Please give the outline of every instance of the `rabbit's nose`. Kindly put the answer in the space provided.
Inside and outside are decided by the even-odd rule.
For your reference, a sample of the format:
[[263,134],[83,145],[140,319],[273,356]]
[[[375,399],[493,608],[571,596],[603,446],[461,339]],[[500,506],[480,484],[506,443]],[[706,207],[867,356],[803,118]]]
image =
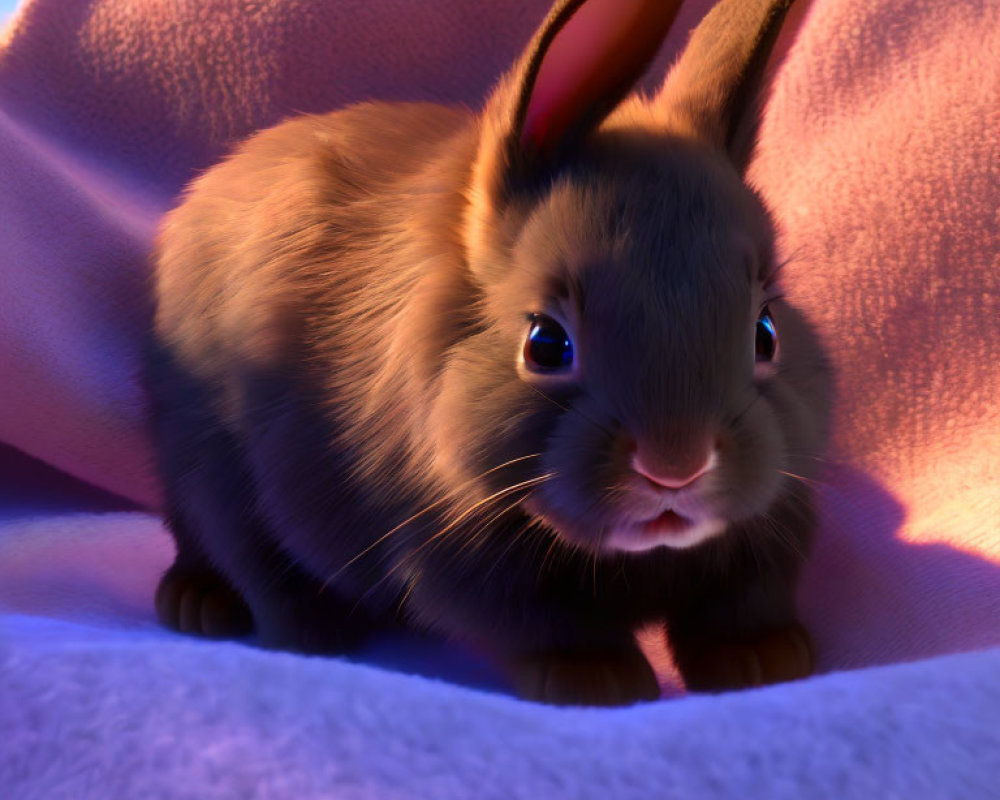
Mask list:
[[657,459],[655,464],[636,447],[633,447],[629,459],[631,469],[648,480],[659,488],[678,490],[688,486],[715,467],[718,459],[715,446],[709,446],[699,457],[678,459],[672,462],[666,459]]

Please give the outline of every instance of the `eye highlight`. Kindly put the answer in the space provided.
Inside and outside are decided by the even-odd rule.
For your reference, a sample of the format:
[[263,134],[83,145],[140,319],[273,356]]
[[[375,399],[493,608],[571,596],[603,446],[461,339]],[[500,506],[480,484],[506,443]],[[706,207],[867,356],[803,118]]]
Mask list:
[[756,322],[755,341],[755,363],[765,363],[773,361],[777,351],[778,341],[776,328],[773,317],[768,306],[764,305]]
[[523,349],[524,364],[531,370],[546,373],[553,373],[567,371],[572,367],[574,358],[574,347],[569,335],[558,321],[544,314],[533,314],[530,318],[530,325]]

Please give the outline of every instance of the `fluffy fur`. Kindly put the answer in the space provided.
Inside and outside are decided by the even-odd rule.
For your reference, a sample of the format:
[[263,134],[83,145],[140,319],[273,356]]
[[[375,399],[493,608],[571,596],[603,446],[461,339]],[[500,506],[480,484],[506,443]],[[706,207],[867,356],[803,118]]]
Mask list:
[[[823,442],[828,399],[824,358],[803,319],[777,295],[773,230],[765,209],[739,177],[762,69],[786,3],[724,1],[702,24],[658,97],[621,100],[622,82],[560,109],[560,137],[540,143],[522,132],[546,64],[582,3],[560,2],[480,115],[426,104],[364,104],[323,116],[300,117],[255,136],[196,182],[164,224],[156,252],[156,331],[148,347],[147,378],[177,560],[160,585],[157,610],[168,624],[198,633],[233,633],[246,624],[244,599],[265,645],[324,651],[345,647],[367,628],[401,619],[486,646],[511,668],[525,695],[553,701],[624,702],[656,694],[655,679],[632,640],[636,626],[665,618],[675,656],[689,685],[710,688],[766,682],[806,674],[812,666],[808,640],[796,622],[791,593],[813,522],[808,480]],[[537,374],[519,358],[531,313],[562,320],[578,352],[572,375]],[[689,538],[633,552],[607,546],[669,507],[692,522]],[[630,467],[633,451],[660,470],[687,470],[709,448],[718,466],[669,499]],[[754,322],[769,301],[781,335],[775,369],[762,378],[753,362]],[[596,67],[637,80],[654,52],[595,49]]]

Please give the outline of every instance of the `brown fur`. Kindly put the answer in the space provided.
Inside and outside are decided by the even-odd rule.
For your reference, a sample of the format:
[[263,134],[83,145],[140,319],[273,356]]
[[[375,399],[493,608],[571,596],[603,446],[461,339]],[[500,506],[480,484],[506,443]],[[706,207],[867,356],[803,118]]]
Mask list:
[[[808,644],[794,620],[791,591],[812,523],[807,484],[823,440],[828,393],[823,359],[805,322],[786,302],[771,302],[782,338],[777,375],[762,381],[753,377],[753,326],[775,263],[771,221],[724,151],[729,134],[706,135],[709,116],[727,131],[742,121],[731,105],[691,120],[689,95],[682,106],[631,96],[601,121],[585,110],[566,145],[545,156],[519,154],[514,106],[533,90],[524,67],[539,56],[529,49],[481,114],[423,104],[364,104],[323,116],[300,117],[258,134],[194,183],[163,225],[156,254],[158,309],[146,370],[178,559],[157,595],[161,617],[182,629],[211,633],[227,627],[206,609],[246,600],[264,644],[301,649],[336,650],[360,630],[401,613],[410,623],[469,640],[498,653],[525,694],[555,701],[623,702],[655,694],[655,684],[631,637],[638,624],[666,619],[678,662],[692,686],[726,686],[792,677],[808,670]],[[628,440],[660,466],[694,462],[708,439],[717,442],[720,463],[688,501],[725,520],[725,530],[695,547],[630,553],[606,551],[603,539],[618,520],[657,513],[659,498],[628,466]],[[532,312],[566,319],[580,360],[573,379],[526,373],[518,358]],[[752,107],[762,52],[746,46],[775,4],[763,2],[731,37],[746,69],[724,70],[741,106]],[[679,69],[711,53],[736,0],[725,0],[709,30],[699,30]],[[615,67],[637,78],[651,53]],[[548,17],[549,25],[581,4],[563,2]]]

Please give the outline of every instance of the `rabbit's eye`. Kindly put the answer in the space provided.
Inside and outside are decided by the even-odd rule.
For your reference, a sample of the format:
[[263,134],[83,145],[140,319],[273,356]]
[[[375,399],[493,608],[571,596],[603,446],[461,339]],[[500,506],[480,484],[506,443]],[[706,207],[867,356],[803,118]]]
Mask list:
[[546,315],[538,314],[531,316],[531,323],[524,347],[524,363],[531,369],[543,372],[556,372],[568,369],[572,366],[574,354],[573,344],[568,334],[559,322]]
[[760,313],[756,324],[755,357],[755,362],[769,362],[774,359],[777,349],[777,334],[775,324],[768,306],[764,306]]

